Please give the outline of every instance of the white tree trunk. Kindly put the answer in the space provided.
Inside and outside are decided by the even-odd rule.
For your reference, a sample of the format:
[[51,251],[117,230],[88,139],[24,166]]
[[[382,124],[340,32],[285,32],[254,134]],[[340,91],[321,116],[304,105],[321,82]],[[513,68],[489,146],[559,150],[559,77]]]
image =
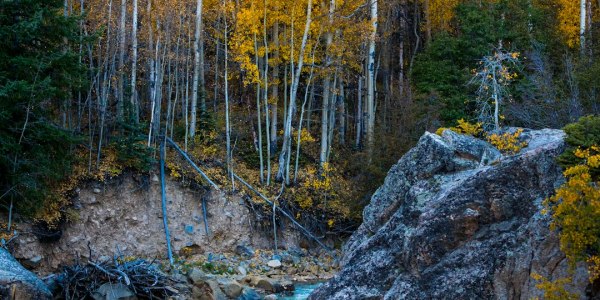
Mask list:
[[369,42],[368,58],[367,69],[368,67],[367,96],[367,127],[367,139],[369,156],[370,158],[373,150],[375,121],[375,49],[375,45],[377,33],[378,20],[377,9],[377,0],[370,0],[371,26],[371,31],[372,30]]
[[587,9],[586,0],[580,0],[580,43],[581,51],[582,55],[585,54],[585,47],[586,49],[585,40],[586,26],[587,20],[586,15]]
[[189,137],[194,138],[195,134],[197,119],[197,111],[198,93],[200,70],[200,40],[202,16],[202,0],[197,0],[196,10],[194,44],[194,70],[192,84],[191,118],[189,132]]
[[[320,156],[320,165],[323,166],[328,160],[328,155],[330,147],[330,139],[329,135],[330,131],[329,124],[331,123],[329,119],[330,110],[331,78],[331,74],[326,74],[324,79],[323,90],[321,120],[321,133]],[[335,10],[335,0],[331,0],[330,3],[328,17],[329,28],[326,34],[326,44],[325,71],[327,72],[331,64],[331,56],[329,52],[333,39],[332,25],[333,23],[333,14]]]
[[[228,26],[227,22],[226,13],[224,13],[224,21],[225,25],[224,36],[224,87],[225,101],[226,135],[226,140],[227,162],[227,168],[230,178],[232,185],[232,191],[235,190],[235,184],[233,174],[232,156],[231,141],[231,134],[229,114],[229,105],[228,82],[228,31]],[[226,5],[226,0],[224,2]]]
[[[149,87],[150,101],[152,108],[155,103],[156,91],[156,64],[155,59],[152,55],[148,55],[149,77],[149,84],[148,82]],[[154,44],[154,39],[152,21],[152,0],[148,0],[146,9],[147,11],[148,20],[147,25],[149,38],[148,49],[148,53],[153,53],[155,45]]]
[[138,0],[133,0],[132,27],[132,57],[131,80],[131,91],[130,106],[130,110],[129,114],[133,116],[135,123],[139,123],[139,115],[138,111],[136,93],[136,82],[137,62],[138,42],[137,38],[138,10]]
[[299,81],[303,64],[303,60],[306,48],[307,41],[311,23],[312,23],[312,0],[308,0],[307,7],[306,22],[299,54],[298,61],[291,87],[290,96],[290,103],[288,107],[287,116],[284,126],[284,133],[282,150],[279,157],[279,168],[277,177],[280,181],[289,176],[285,176],[285,172],[289,172],[289,168],[286,168],[286,162],[290,160],[286,156],[290,155],[289,151],[291,140],[291,123],[296,103],[296,99]]
[[270,126],[270,117],[268,99],[268,76],[269,56],[267,38],[267,1],[265,0],[264,3],[263,26],[263,41],[265,49],[264,71],[263,74],[264,84],[263,99],[265,110],[265,122],[267,146],[267,180],[266,178],[267,185],[270,185],[271,175],[271,149]]
[[277,151],[277,138],[278,110],[279,88],[279,72],[280,70],[278,62],[279,60],[279,24],[280,23],[276,22],[273,29],[273,38],[275,50],[274,53],[274,59],[276,63],[272,70],[273,79],[272,88],[272,97],[274,100],[271,106],[271,111],[272,115],[271,120],[271,129],[270,140],[271,148],[272,152]]
[[362,129],[363,117],[363,107],[362,109],[363,97],[362,93],[363,91],[363,76],[361,75],[358,79],[357,103],[356,122],[356,130],[355,147],[360,150],[361,143],[361,139],[363,128]]
[[127,11],[126,8],[126,4],[127,0],[121,0],[120,24],[119,27],[119,47],[118,70],[119,74],[118,91],[117,117],[117,121],[122,121],[123,117],[124,97],[124,64],[125,46],[126,40],[125,35],[126,15]]
[[[264,165],[262,143],[262,129],[261,110],[262,112],[260,97],[260,93],[261,87],[260,83],[257,83],[256,88],[256,102],[257,116],[258,136],[257,147],[259,155],[260,169],[260,180],[261,184],[264,183]],[[255,62],[258,69],[259,64],[258,51],[258,45],[256,35],[254,32],[254,40],[255,58]]]

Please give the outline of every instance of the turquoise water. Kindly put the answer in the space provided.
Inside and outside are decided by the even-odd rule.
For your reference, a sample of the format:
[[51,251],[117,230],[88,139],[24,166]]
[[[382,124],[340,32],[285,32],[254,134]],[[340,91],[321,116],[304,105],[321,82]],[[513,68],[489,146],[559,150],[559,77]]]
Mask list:
[[294,294],[290,296],[291,295],[283,296],[279,296],[278,299],[283,300],[303,300],[307,299],[311,292],[322,284],[323,283],[314,283],[310,284],[296,284]]

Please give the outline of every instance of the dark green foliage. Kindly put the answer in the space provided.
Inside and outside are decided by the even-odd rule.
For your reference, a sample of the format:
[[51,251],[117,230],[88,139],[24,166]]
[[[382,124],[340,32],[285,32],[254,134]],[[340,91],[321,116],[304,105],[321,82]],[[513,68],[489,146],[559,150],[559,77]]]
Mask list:
[[[567,149],[565,151],[558,159],[559,164],[565,169],[582,163],[582,159],[575,156],[573,152],[578,148],[587,149],[591,147],[600,145],[600,116],[592,115],[580,118],[578,122],[570,124],[564,127],[564,130],[567,135],[565,141],[567,145]],[[591,173],[596,179],[600,174],[600,169],[590,169]]]
[[[442,33],[435,37],[431,44],[416,59],[412,76],[418,96],[425,105],[434,105],[439,107],[440,120],[445,127],[455,125],[457,119],[471,119],[475,108],[473,104],[473,87],[467,85],[473,71],[477,66],[477,62],[485,55],[489,55],[501,42],[503,49],[513,49],[517,51],[523,51],[529,47],[531,37],[526,26],[529,13],[529,9],[526,1],[500,1],[496,3],[483,3],[479,1],[467,1],[456,8],[453,24],[454,33]],[[532,22],[536,21],[532,12]]]
[[62,1],[52,0],[0,1],[0,171],[0,189],[1,203],[5,205],[13,200],[16,207],[21,213],[32,214],[46,197],[49,189],[68,174],[71,159],[70,148],[75,140],[70,133],[60,126],[50,116],[69,105],[70,93],[81,85],[80,79],[81,69],[77,57],[68,47],[69,42],[77,39],[76,19],[62,17]]
[[139,171],[146,172],[150,170],[155,160],[152,155],[154,149],[146,146],[146,140],[147,136],[145,136],[143,130],[146,126],[137,125],[133,122],[121,124],[122,133],[115,138],[112,144],[117,153],[117,161],[124,166],[135,171]]

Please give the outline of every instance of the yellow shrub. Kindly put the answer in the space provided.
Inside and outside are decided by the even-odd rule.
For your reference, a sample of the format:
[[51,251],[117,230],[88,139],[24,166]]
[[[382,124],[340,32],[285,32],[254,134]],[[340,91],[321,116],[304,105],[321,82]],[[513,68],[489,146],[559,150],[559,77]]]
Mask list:
[[[570,264],[574,266],[576,262],[583,261],[587,262],[590,283],[600,279],[600,226],[600,189],[598,179],[593,177],[589,171],[593,168],[597,168],[600,164],[600,148],[595,145],[587,149],[576,149],[573,153],[576,157],[582,159],[582,163],[567,168],[564,172],[567,182],[557,189],[555,195],[545,200],[546,213],[550,212],[553,219],[551,226],[552,230],[560,229],[560,248],[565,254]],[[544,285],[547,289],[555,288],[551,284],[561,285],[561,281]]]
[[570,293],[566,290],[566,286],[572,283],[572,279],[569,277],[565,278],[561,278],[554,281],[550,281],[546,279],[542,276],[534,272],[531,276],[534,280],[540,282],[536,284],[536,288],[544,292],[544,300],[576,300],[580,298],[577,295]]
[[487,136],[487,140],[499,150],[504,153],[512,154],[516,154],[523,148],[527,146],[527,142],[520,142],[519,138],[524,129],[517,129],[513,134],[509,133],[499,134],[492,134]]
[[590,283],[598,279],[600,279],[600,256],[596,255],[592,255],[587,261],[588,265],[589,265],[588,270]]
[[442,127],[437,130],[435,134],[441,135],[445,129],[451,130],[460,134],[470,135],[475,137],[480,135],[483,131],[482,127],[482,123],[468,123],[470,122],[463,120],[465,119],[459,119],[458,121],[458,125],[455,127],[446,128]]

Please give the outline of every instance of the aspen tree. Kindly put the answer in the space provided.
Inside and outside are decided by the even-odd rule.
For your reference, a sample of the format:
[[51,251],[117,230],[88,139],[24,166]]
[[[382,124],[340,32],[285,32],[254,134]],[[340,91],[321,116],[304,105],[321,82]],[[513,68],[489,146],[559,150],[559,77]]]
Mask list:
[[371,33],[369,40],[367,71],[368,74],[367,79],[367,93],[366,97],[367,105],[366,110],[367,108],[367,138],[369,157],[371,157],[374,145],[375,112],[375,46],[377,33],[378,19],[377,4],[378,0],[370,0],[370,11]]
[[580,0],[580,27],[579,31],[580,43],[581,54],[583,55],[585,54],[586,44],[585,46],[586,41],[585,37],[586,31],[586,26],[587,20],[586,16],[587,8],[586,0]]
[[139,123],[139,111],[137,103],[136,78],[137,71],[138,49],[137,29],[138,19],[138,0],[133,0],[132,26],[132,57],[131,80],[131,90],[130,107],[130,115],[132,115],[136,124]]
[[[321,120],[321,135],[320,158],[320,165],[323,166],[328,160],[328,153],[330,148],[329,141],[330,109],[331,79],[330,74],[326,74],[323,83],[323,90]],[[330,50],[333,39],[333,16],[335,9],[335,0],[330,0],[328,16],[328,20],[329,28],[326,34],[326,45],[325,72],[331,65],[332,59],[330,54]]]
[[290,171],[285,162],[289,162],[288,156],[290,155],[289,150],[289,143],[291,143],[291,129],[292,131],[291,123],[294,110],[296,103],[296,99],[300,75],[302,69],[305,50],[312,21],[312,0],[308,0],[306,14],[306,21],[298,58],[298,62],[295,71],[290,93],[290,102],[287,113],[287,118],[284,127],[283,146],[279,158],[279,168],[277,176],[278,180],[283,180],[290,177],[285,174]]
[[198,89],[199,85],[200,67],[200,42],[202,15],[202,0],[197,0],[196,3],[195,29],[194,42],[194,71],[192,85],[191,118],[189,132],[190,137],[194,138],[196,130],[197,116]]
[[127,0],[121,0],[120,22],[119,27],[119,47],[118,70],[119,74],[118,89],[117,115],[117,120],[122,122],[123,118],[124,86],[124,68],[125,46],[126,41],[125,37],[126,17],[126,8]]

